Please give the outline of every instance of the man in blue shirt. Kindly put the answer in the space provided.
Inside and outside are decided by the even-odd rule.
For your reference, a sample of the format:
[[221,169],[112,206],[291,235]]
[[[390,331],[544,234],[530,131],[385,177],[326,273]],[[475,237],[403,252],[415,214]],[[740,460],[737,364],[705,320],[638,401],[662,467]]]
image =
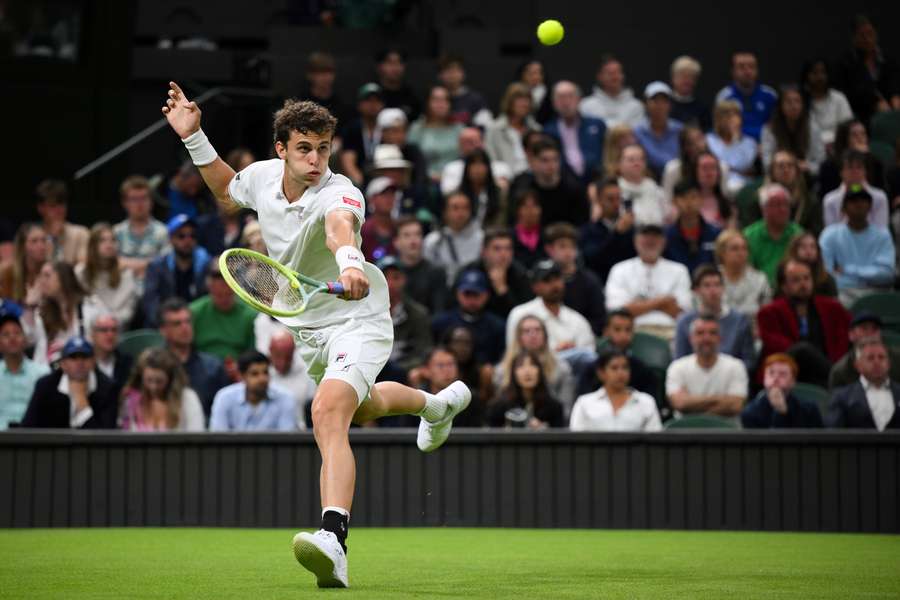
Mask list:
[[679,156],[679,134],[683,126],[680,122],[669,118],[672,106],[672,89],[662,81],[654,81],[647,85],[644,93],[646,108],[646,118],[635,128],[634,133],[638,142],[644,149],[647,156],[647,162],[658,180],[661,176],[667,162]]
[[213,402],[210,426],[210,431],[261,431],[268,430],[291,431],[296,429],[295,401],[289,392],[269,383],[269,359],[258,351],[252,350],[240,355],[238,365],[242,381],[225,387],[218,392]]
[[692,181],[680,181],[674,188],[673,199],[678,212],[678,217],[675,222],[665,228],[666,239],[665,258],[685,265],[691,274],[701,264],[715,264],[715,242],[722,230],[703,219],[700,212],[702,201],[698,185]]
[[777,100],[777,94],[773,89],[758,82],[758,65],[756,57],[752,52],[738,51],[732,55],[732,72],[733,82],[719,91],[716,97],[716,102],[728,99],[732,99],[741,104],[743,121],[742,132],[759,142],[762,128],[769,120]]
[[49,373],[47,365],[34,363],[24,355],[26,339],[18,316],[11,312],[0,311],[0,351],[2,358],[0,365],[0,430],[8,428],[10,424],[19,423],[24,415],[38,379]]
[[873,200],[866,188],[859,184],[848,185],[843,201],[842,208],[847,221],[831,224],[821,233],[819,242],[825,267],[836,280],[841,303],[848,307],[859,298],[869,294],[890,289],[895,278],[895,250],[889,230],[877,225],[871,225],[868,218]]

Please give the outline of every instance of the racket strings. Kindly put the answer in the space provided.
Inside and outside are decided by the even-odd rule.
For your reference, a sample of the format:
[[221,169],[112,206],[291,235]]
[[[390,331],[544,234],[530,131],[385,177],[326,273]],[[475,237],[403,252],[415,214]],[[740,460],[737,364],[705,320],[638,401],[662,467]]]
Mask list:
[[306,300],[300,289],[294,288],[288,278],[282,273],[270,265],[252,257],[240,254],[234,254],[226,256],[226,265],[230,274],[244,292],[258,302],[273,309],[286,311],[295,310],[304,305]]

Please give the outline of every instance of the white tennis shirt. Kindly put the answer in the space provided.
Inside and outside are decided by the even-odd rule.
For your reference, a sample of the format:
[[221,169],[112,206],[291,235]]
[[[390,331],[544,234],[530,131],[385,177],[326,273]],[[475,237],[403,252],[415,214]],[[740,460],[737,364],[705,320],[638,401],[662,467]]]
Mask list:
[[[365,202],[362,192],[346,177],[326,169],[318,184],[307,189],[299,199],[289,204],[283,192],[284,161],[280,158],[253,163],[235,175],[228,187],[230,197],[239,205],[257,212],[263,238],[270,256],[282,264],[309,277],[322,281],[337,281],[339,274],[335,257],[326,245],[325,216],[335,210],[347,210],[357,217],[356,230],[357,246],[361,243],[360,229],[365,220]],[[381,271],[369,262],[363,266],[370,284],[370,294],[361,301],[346,301],[334,296],[320,293],[314,296],[304,312],[295,317],[285,317],[278,319],[290,327],[317,328],[343,323],[352,318],[363,318],[379,314],[387,314],[389,310],[387,284]]]

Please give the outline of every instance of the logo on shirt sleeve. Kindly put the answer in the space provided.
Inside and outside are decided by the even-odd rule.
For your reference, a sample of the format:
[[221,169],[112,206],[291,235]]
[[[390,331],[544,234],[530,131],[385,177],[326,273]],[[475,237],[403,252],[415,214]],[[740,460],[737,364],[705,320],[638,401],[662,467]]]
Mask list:
[[344,196],[342,198],[343,203],[353,206],[357,208],[361,208],[361,202],[352,198],[351,198]]

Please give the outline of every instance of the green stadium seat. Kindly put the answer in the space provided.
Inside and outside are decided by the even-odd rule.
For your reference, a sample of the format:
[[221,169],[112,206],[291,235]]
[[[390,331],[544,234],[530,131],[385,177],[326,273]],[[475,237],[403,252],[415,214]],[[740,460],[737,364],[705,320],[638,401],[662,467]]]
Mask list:
[[831,398],[831,394],[825,389],[819,386],[812,384],[797,382],[792,391],[798,397],[816,403],[823,418],[827,412]]
[[882,329],[881,336],[885,344],[890,348],[896,349],[900,350],[900,332],[895,331],[888,329]]
[[752,224],[761,218],[761,209],[759,205],[759,190],[762,185],[763,179],[756,179],[746,184],[739,191],[735,199],[735,203],[737,208],[738,226],[742,229]]
[[883,142],[893,148],[898,138],[900,138],[900,111],[889,111],[885,112],[880,112],[873,116],[870,123],[871,139]]
[[895,154],[893,146],[885,142],[878,140],[872,140],[869,146],[870,152],[881,162],[885,169],[891,168],[895,161]]
[[739,429],[739,425],[733,420],[727,419],[713,415],[690,415],[673,419],[665,424],[664,429],[729,429],[734,430]]
[[651,368],[667,369],[672,360],[671,350],[668,342],[656,336],[640,332],[635,332],[631,347],[633,354]]
[[117,347],[120,352],[135,358],[145,349],[155,347],[162,347],[164,344],[164,340],[158,331],[153,329],[140,329],[123,333]]
[[882,319],[885,329],[900,333],[900,293],[896,292],[885,292],[881,293],[877,293],[862,297],[853,304],[851,311],[854,315],[862,311],[866,311],[874,313]]

